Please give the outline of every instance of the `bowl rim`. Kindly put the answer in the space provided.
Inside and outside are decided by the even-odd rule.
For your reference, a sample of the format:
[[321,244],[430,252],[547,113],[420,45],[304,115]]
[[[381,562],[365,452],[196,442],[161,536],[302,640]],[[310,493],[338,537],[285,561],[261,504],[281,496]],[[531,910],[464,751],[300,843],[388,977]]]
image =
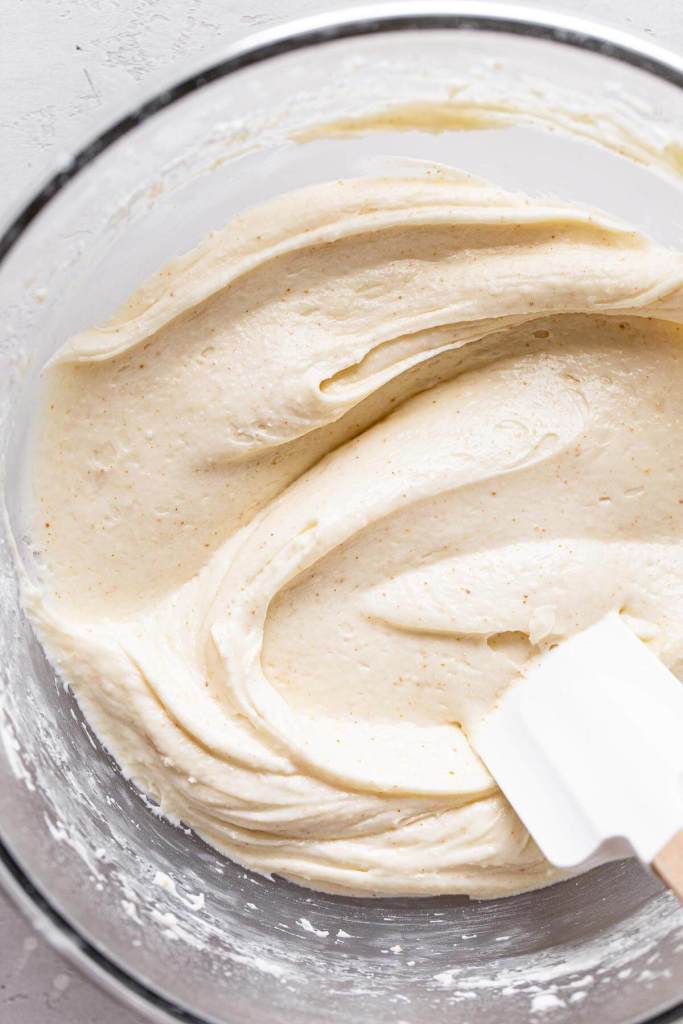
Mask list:
[[[37,187],[30,190],[0,232],[0,267],[40,213],[74,178],[121,138],[158,113],[216,81],[274,57],[344,39],[405,31],[436,30],[489,32],[543,40],[599,54],[640,69],[683,90],[683,56],[610,26],[543,8],[532,8],[514,3],[481,0],[392,0],[384,3],[339,10],[290,21],[223,46],[210,61],[203,60],[181,75],[166,74],[162,84],[147,89],[137,104],[121,106],[118,113],[101,132],[86,136]],[[215,1024],[207,1017],[202,1016],[163,995],[85,938],[23,869],[0,829],[0,884],[40,934],[86,976],[140,1015],[160,1022],[181,1021],[187,1024]],[[683,1022],[683,998],[673,1006],[646,1019],[642,1024],[674,1024]]]

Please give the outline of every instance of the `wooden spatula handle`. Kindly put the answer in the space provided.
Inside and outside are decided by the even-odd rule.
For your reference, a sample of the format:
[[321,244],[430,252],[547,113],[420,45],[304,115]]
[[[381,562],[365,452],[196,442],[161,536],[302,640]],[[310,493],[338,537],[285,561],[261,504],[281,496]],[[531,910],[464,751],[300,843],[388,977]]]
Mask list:
[[683,901],[683,828],[675,834],[655,857],[652,863],[652,867],[656,873],[681,901]]

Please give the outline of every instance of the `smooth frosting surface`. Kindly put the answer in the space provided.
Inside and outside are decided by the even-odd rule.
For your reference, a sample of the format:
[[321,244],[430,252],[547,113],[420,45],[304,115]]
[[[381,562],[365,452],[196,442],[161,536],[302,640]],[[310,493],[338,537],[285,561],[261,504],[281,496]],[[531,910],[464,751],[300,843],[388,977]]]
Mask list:
[[108,324],[71,338],[48,366],[32,461],[34,537],[44,567],[40,584],[27,589],[27,605],[52,659],[75,690],[88,719],[128,774],[166,811],[242,864],[319,888],[365,895],[461,893],[494,897],[546,884],[556,877],[468,744],[467,727],[511,680],[551,644],[618,608],[674,671],[683,668],[683,361],[683,259],[599,213],[515,195],[441,167],[414,176],[337,181],[281,197],[241,216],[142,286]]

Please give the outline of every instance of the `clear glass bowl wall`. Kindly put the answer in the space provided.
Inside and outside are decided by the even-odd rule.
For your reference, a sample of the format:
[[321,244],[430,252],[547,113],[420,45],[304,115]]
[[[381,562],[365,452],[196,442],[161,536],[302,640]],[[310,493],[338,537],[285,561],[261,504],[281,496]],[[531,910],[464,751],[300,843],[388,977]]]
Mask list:
[[282,191],[332,178],[401,168],[387,157],[442,161],[512,188],[587,203],[628,219],[669,245],[683,244],[682,182],[592,143],[529,123],[473,131],[383,131],[303,142],[292,137],[309,125],[402,102],[443,99],[467,82],[509,101],[558,89],[579,109],[615,106],[656,145],[658,126],[683,124],[683,90],[662,77],[603,54],[509,31],[424,27],[332,40],[267,57],[204,85],[131,126],[52,197],[12,246],[0,272],[3,333],[0,349],[0,402],[8,524],[2,543],[0,589],[0,828],[4,879],[45,931],[83,967],[157,1019],[283,1024],[330,1022],[521,1022],[551,1008],[554,1020],[605,1024],[646,1019],[683,998],[683,913],[646,873],[630,862],[614,865],[538,893],[479,904],[459,898],[372,901],[326,896],[251,874],[227,861],[191,834],[166,822],[129,784],[90,732],[71,696],[56,679],[19,608],[13,544],[31,573],[22,469],[40,368],[71,332],[104,319],[143,278],[241,210]]

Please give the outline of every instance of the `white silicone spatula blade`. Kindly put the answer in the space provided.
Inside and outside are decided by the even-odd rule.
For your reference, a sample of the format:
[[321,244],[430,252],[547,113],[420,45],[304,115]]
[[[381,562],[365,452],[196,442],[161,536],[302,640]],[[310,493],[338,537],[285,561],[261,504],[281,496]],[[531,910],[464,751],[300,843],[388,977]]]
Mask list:
[[561,868],[577,867],[635,853],[644,863],[652,863],[669,885],[683,897],[683,832],[683,778],[683,685],[627,626],[618,614],[612,613],[598,623],[561,644],[538,660],[529,672],[503,694],[495,709],[469,733],[473,745],[547,858]]

